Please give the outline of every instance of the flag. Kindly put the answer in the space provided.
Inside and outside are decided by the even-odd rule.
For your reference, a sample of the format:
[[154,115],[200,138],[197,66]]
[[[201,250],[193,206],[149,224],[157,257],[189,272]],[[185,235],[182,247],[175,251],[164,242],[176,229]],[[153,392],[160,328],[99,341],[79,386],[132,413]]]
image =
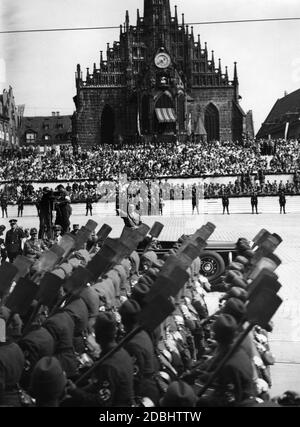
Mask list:
[[187,131],[188,135],[191,135],[192,131],[192,115],[193,114],[189,113],[188,123],[187,127]]
[[203,121],[200,115],[199,115],[196,126],[196,131],[194,132],[198,135],[204,135],[206,136],[207,134]]
[[137,111],[137,128],[138,134],[140,137],[141,133],[140,120],[140,116],[139,109]]
[[288,122],[286,123],[285,132],[284,139],[287,140],[289,128],[290,123]]

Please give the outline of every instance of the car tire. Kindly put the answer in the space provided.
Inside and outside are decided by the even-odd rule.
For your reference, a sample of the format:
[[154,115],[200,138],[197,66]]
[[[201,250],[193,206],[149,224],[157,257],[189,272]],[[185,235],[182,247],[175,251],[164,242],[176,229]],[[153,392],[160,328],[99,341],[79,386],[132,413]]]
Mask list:
[[201,274],[208,279],[211,283],[218,279],[225,271],[225,263],[222,257],[217,252],[211,251],[205,251],[200,255],[201,263],[200,274]]

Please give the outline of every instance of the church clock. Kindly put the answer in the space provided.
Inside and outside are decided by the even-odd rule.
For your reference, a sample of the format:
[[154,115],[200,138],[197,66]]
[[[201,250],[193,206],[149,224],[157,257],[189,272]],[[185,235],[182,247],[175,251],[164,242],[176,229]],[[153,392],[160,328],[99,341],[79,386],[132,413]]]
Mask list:
[[162,53],[158,53],[155,57],[155,64],[158,68],[163,69],[167,68],[169,67],[171,63],[171,59],[169,55],[167,53],[161,52]]

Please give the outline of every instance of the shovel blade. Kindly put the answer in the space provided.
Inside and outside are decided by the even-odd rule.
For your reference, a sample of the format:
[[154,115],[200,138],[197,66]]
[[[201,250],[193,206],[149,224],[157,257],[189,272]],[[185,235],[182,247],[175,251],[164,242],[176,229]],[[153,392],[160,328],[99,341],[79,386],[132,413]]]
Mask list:
[[271,259],[271,258],[273,254],[270,254],[270,256],[261,258],[256,264],[253,270],[249,272],[248,277],[249,280],[253,281],[257,278],[261,271],[266,270],[271,271],[269,272],[274,272],[280,264],[281,262],[278,257],[279,262],[275,259]]
[[171,255],[168,259],[155,282],[151,287],[149,292],[144,300],[149,302],[158,295],[164,295],[165,299],[171,296],[175,297],[180,291],[188,281],[189,276],[185,269],[178,265],[178,259],[174,256]]
[[56,253],[49,250],[49,251],[44,252],[41,256],[35,263],[33,267],[34,270],[39,273],[50,271],[51,271],[58,262],[60,258]]
[[[68,233],[64,234],[61,240],[58,245],[63,251],[63,255],[61,256],[65,257],[68,253],[70,253],[75,246],[75,242],[76,238],[71,233]],[[51,249],[52,251],[52,248]]]
[[166,298],[162,295],[158,295],[140,312],[138,320],[141,326],[149,333],[153,332],[160,324],[164,322],[164,320],[174,312],[175,308],[174,304],[170,300]]
[[250,323],[258,325],[263,328],[267,326],[274,315],[283,302],[281,298],[275,293],[269,289],[265,288],[261,288],[259,292],[250,300],[247,306],[247,319]]
[[202,240],[207,241],[209,238],[214,232],[216,228],[216,226],[215,225],[209,222],[207,224],[203,226],[195,232],[191,238],[194,240],[198,238],[199,236]]
[[17,281],[21,278],[25,277],[29,272],[34,263],[34,262],[30,260],[26,257],[19,255],[15,260],[13,264],[18,270],[18,271],[15,277],[15,281]]
[[257,235],[253,238],[252,243],[253,243],[252,248],[257,247],[255,246],[260,246],[263,241],[268,238],[271,234],[267,230],[263,228],[264,229],[261,229]]
[[274,293],[278,293],[281,288],[281,286],[277,279],[278,279],[277,275],[271,271],[267,269],[263,269],[257,276],[255,279],[248,288],[248,292],[249,300],[251,300],[256,297],[256,296],[260,291],[262,289],[268,289]]
[[104,241],[109,235],[111,233],[112,229],[113,228],[106,224],[104,224],[97,233],[98,242]]
[[51,307],[55,301],[58,295],[59,291],[59,290],[62,286],[64,282],[63,280],[56,275],[51,273],[47,272],[43,277],[40,283],[40,285],[39,290],[37,295],[37,299],[40,303],[49,307]]
[[53,245],[50,249],[50,251],[56,254],[58,258],[58,259],[62,258],[65,252],[65,251],[60,245],[57,244]]
[[72,275],[68,278],[64,284],[64,288],[67,293],[73,294],[77,293],[82,289],[90,282],[93,280],[92,276],[90,272],[90,271],[85,268],[81,267],[79,267],[73,271]]
[[153,239],[157,239],[160,235],[164,227],[164,225],[159,222],[155,222],[150,231],[149,230],[149,234]]

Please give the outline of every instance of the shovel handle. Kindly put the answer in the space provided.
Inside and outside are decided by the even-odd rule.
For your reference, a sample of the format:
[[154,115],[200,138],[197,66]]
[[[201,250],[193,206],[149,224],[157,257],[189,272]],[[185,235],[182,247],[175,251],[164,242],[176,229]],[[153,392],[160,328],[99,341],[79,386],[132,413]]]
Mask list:
[[84,381],[89,378],[96,369],[105,361],[114,354],[128,342],[137,334],[143,329],[140,325],[134,329],[128,334],[119,342],[117,346],[107,353],[98,361],[84,374],[74,383],[78,386]]
[[242,333],[238,339],[229,350],[227,353],[216,368],[198,394],[198,397],[201,397],[207,390],[216,378],[219,373],[223,367],[238,348],[243,341],[253,328],[255,325],[252,323],[250,323],[243,333]]

